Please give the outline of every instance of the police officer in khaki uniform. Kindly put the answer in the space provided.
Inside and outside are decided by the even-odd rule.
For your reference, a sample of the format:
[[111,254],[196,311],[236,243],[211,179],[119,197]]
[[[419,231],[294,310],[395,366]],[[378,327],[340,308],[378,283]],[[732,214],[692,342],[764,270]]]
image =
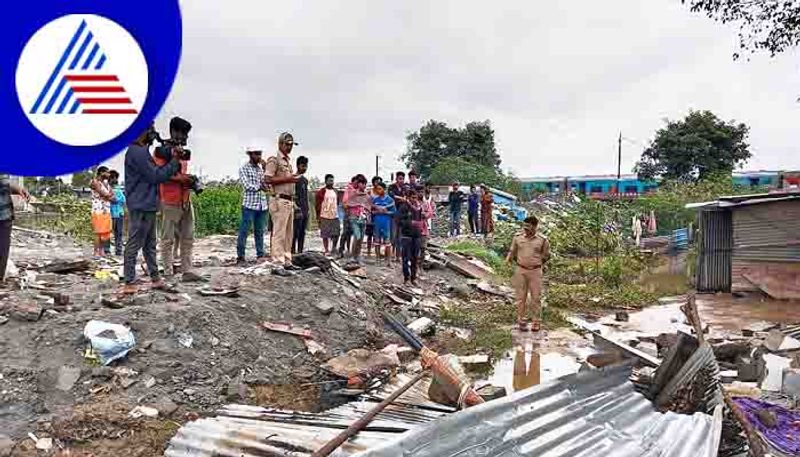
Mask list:
[[269,203],[269,207],[272,224],[271,253],[274,261],[283,263],[286,269],[293,269],[291,249],[293,237],[294,206],[295,183],[299,181],[299,176],[294,173],[290,156],[294,143],[292,134],[284,132],[278,137],[278,151],[276,155],[271,157],[266,161],[265,172],[265,182],[272,187],[274,194]]
[[549,260],[550,254],[549,241],[544,236],[537,233],[538,219],[533,215],[524,220],[524,230],[514,237],[507,260],[510,265],[516,262],[517,266],[512,280],[514,288],[517,307],[517,320],[520,331],[527,331],[527,299],[530,294],[532,311],[534,317],[531,330],[538,331],[542,328],[539,320],[541,303],[542,267]]

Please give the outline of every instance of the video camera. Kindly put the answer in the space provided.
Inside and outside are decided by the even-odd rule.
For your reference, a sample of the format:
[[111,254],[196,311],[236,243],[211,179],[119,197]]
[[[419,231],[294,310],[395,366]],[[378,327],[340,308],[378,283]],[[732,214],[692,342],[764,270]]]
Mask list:
[[[168,161],[172,160],[174,149],[180,147],[181,151],[180,160],[191,160],[191,151],[182,147],[186,145],[186,141],[180,141],[173,139],[163,139],[158,131],[152,129],[152,136],[154,140],[159,142],[161,146],[156,148],[154,154],[157,157],[163,160]],[[191,179],[189,187],[193,191],[198,195],[202,193],[205,188],[199,178],[195,175],[189,175]]]

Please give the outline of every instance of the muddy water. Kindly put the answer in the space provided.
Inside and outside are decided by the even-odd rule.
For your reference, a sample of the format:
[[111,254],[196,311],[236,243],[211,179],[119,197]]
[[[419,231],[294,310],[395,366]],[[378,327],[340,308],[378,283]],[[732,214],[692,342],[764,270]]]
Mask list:
[[513,337],[514,347],[506,353],[504,357],[498,360],[491,376],[485,381],[492,385],[505,387],[508,393],[515,392],[571,374],[576,373],[587,356],[594,352],[589,341],[574,333],[564,330],[549,332],[526,333],[514,332]]
[[[753,326],[758,327],[771,323],[775,324],[800,322],[800,303],[763,299],[759,297],[749,298],[736,298],[729,294],[697,295],[698,311],[703,322],[709,326],[711,336],[720,337],[731,335],[741,335],[741,329]],[[595,322],[590,323],[578,317],[570,319],[573,323],[599,332],[603,335],[619,341],[628,341],[647,336],[652,337],[662,333],[673,333],[681,329],[686,329],[686,320],[679,307],[685,302],[685,297],[674,297],[669,299],[661,300],[664,304],[646,308],[640,311],[630,313],[627,322],[617,322],[614,315],[608,315]]]

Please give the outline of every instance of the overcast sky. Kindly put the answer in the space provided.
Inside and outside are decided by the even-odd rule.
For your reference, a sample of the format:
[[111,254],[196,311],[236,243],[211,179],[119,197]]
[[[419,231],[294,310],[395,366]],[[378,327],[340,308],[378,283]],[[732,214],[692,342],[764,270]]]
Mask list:
[[[288,129],[301,144],[294,153],[309,156],[312,177],[331,172],[340,178],[374,171],[375,154],[380,154],[384,177],[399,166],[398,158],[405,148],[405,135],[432,118],[460,126],[469,121],[491,119],[504,168],[521,177],[616,173],[616,140],[620,129],[625,137],[623,171],[629,171],[664,118],[679,118],[692,109],[710,109],[725,120],[734,119],[750,124],[753,157],[745,169],[800,169],[797,127],[800,120],[800,82],[796,52],[773,59],[760,55],[736,62],[730,57],[736,49],[736,30],[690,12],[677,0],[571,0],[544,2],[505,1],[501,2],[409,0],[394,2],[324,0],[271,2],[194,0],[182,2],[184,18],[184,49],[179,75],[170,98],[157,122],[163,131],[170,116],[180,115],[192,121],[193,171],[217,178],[235,175],[248,145],[274,152],[277,133]],[[121,167],[120,155],[111,164]]]

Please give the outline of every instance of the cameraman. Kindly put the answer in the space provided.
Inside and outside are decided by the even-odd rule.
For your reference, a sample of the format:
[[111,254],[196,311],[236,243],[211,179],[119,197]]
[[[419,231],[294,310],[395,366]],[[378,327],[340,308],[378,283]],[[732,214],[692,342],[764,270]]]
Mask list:
[[124,264],[124,274],[125,284],[123,294],[133,294],[137,292],[135,280],[137,258],[139,250],[143,250],[147,268],[152,280],[152,288],[159,289],[165,288],[165,283],[160,277],[157,263],[156,244],[156,214],[158,203],[158,184],[166,182],[179,171],[181,151],[176,149],[168,163],[162,166],[156,165],[148,149],[158,135],[152,123],[147,131],[143,132],[127,150],[125,156],[125,190],[129,212],[129,238],[125,247]]
[[179,246],[180,254],[180,268],[183,282],[201,281],[201,277],[191,271],[192,267],[192,257],[194,222],[194,214],[190,195],[195,177],[188,174],[188,163],[191,157],[187,150],[183,149],[187,142],[192,127],[189,122],[179,117],[173,117],[170,122],[170,138],[156,148],[154,158],[156,165],[163,166],[170,160],[177,150],[180,157],[180,167],[179,172],[159,187],[159,193],[163,223],[161,233],[161,254],[164,267],[164,274],[168,279],[174,275],[174,248]]

